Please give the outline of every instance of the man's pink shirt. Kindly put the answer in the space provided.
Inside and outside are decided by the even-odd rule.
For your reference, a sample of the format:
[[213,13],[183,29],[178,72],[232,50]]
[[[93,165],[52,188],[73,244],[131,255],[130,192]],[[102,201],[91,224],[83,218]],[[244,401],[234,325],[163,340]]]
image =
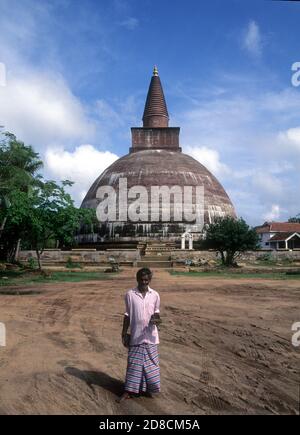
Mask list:
[[130,317],[130,330],[131,334],[130,345],[138,345],[144,343],[155,344],[159,344],[159,339],[157,327],[149,324],[151,316],[155,313],[159,313],[160,309],[160,298],[159,294],[148,286],[148,290],[146,293],[144,299],[138,288],[134,288],[128,291],[125,296],[125,302],[126,310],[125,315]]

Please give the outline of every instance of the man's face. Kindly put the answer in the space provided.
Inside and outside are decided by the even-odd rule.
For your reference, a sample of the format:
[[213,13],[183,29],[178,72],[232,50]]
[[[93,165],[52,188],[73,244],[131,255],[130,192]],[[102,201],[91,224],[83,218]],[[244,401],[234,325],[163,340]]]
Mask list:
[[138,286],[141,291],[146,291],[148,290],[148,286],[151,280],[151,279],[149,275],[143,275],[139,278],[138,282]]

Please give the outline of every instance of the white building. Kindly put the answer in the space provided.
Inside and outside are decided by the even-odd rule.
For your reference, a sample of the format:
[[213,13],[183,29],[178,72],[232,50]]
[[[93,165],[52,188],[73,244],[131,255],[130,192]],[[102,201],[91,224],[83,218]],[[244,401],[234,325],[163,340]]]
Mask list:
[[260,238],[260,247],[263,249],[296,249],[300,248],[298,237],[300,234],[300,223],[280,222],[265,222],[262,226],[255,228]]

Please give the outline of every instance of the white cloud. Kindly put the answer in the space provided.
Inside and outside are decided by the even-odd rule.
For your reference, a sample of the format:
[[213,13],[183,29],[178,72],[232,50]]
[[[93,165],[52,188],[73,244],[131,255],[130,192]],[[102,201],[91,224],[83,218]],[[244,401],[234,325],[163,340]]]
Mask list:
[[263,216],[263,220],[270,222],[274,221],[279,220],[280,216],[280,206],[277,204],[273,204],[270,211]]
[[250,224],[256,225],[262,222],[274,204],[280,206],[280,219],[285,220],[299,212],[300,160],[300,133],[299,120],[300,102],[298,90],[288,88],[277,91],[269,91],[252,92],[241,87],[219,97],[207,95],[198,100],[194,98],[193,109],[180,113],[175,122],[181,126],[183,143],[189,144],[184,150],[210,169],[230,194],[238,215],[242,215]]
[[241,137],[244,144],[251,137],[246,132],[252,122],[256,120],[257,114],[255,108],[255,102],[249,98],[233,95],[231,93],[230,97],[219,98],[213,97],[204,101],[198,102],[197,107],[182,113],[176,120],[176,123],[181,126],[182,134],[182,142],[188,144],[192,147],[200,147],[204,146],[210,149],[215,149],[219,152],[227,151],[234,151],[236,154],[237,148],[241,153]]
[[[31,143],[41,154],[47,149],[45,168],[46,173],[58,179],[70,178],[76,182],[71,193],[80,200],[94,180],[117,156],[97,149],[91,145],[79,145],[85,143],[101,145],[102,150],[110,146],[126,152],[130,139],[130,126],[140,125],[140,113],[136,114],[136,108],[144,105],[144,90],[126,98],[124,93],[119,97],[114,93],[109,95],[108,90],[101,95],[96,95],[98,102],[84,92],[89,86],[90,74],[100,80],[99,71],[106,71],[105,59],[115,53],[114,32],[136,29],[140,23],[132,14],[126,2],[115,0],[115,7],[118,12],[118,18],[108,23],[97,16],[86,14],[91,19],[74,21],[67,30],[60,28],[61,22],[52,3],[29,0],[0,0],[0,62],[5,62],[7,73],[7,87],[0,87],[0,123],[27,143]],[[226,190],[230,192],[238,213],[254,224],[260,223],[266,214],[280,212],[282,220],[299,213],[300,160],[299,120],[300,106],[299,90],[292,87],[278,91],[277,71],[268,69],[265,64],[265,71],[241,73],[236,69],[231,71],[219,69],[214,77],[212,71],[206,83],[194,76],[192,90],[187,90],[188,79],[183,84],[178,107],[176,124],[181,126],[181,142],[190,145],[183,150],[198,160],[220,179]],[[243,49],[256,58],[261,57],[266,41],[266,36],[255,21],[249,21],[242,38]],[[101,32],[97,34],[97,44],[86,44],[96,21]],[[90,64],[85,56],[80,56],[86,50],[89,59],[101,59]],[[73,93],[73,89],[86,98],[82,101]],[[72,75],[74,64],[78,62],[78,71]],[[72,30],[75,22],[77,31],[76,36]],[[63,44],[71,36],[72,43]],[[64,72],[71,82],[64,80]],[[188,104],[184,105],[182,99],[188,99]],[[176,107],[169,106],[176,114]],[[98,88],[92,87],[91,92]]]
[[129,30],[134,30],[139,24],[139,20],[133,17],[129,17],[129,18],[121,22],[120,25],[128,29]]
[[[63,45],[56,46],[57,41],[52,33],[53,18],[51,5],[41,5],[28,0],[24,0],[24,4],[15,6],[16,12],[7,19],[7,14],[12,8],[10,0],[2,0],[0,4],[0,62],[4,61],[7,72],[6,86],[0,88],[0,124],[27,144],[31,144],[44,160],[44,177],[58,180],[67,178],[75,182],[71,192],[78,205],[92,183],[118,156],[104,149],[114,143],[115,137],[122,134],[124,129],[130,131],[126,124],[127,118],[133,116],[133,97],[111,104],[103,99],[96,101],[90,100],[88,104],[75,95],[70,84],[63,75],[64,70]],[[133,29],[138,25],[138,21],[132,17],[122,23],[126,28]],[[102,151],[98,150],[92,145],[81,145],[95,143],[101,144]],[[44,55],[32,62],[39,52]],[[102,39],[99,43],[103,50],[105,45]]]
[[277,92],[264,92],[258,99],[260,104],[258,109],[267,111],[272,115],[276,114],[282,118],[288,119],[296,115],[300,109],[299,91],[293,88],[286,88],[282,90]]
[[272,175],[266,171],[259,170],[254,173],[252,180],[253,184],[253,186],[257,189],[259,189],[261,195],[262,193],[268,196],[273,198],[277,197],[277,198],[281,196],[283,192],[283,188],[282,183],[280,179]]
[[22,77],[11,76],[7,78],[6,86],[0,89],[1,96],[0,101],[0,119],[6,130],[11,131],[26,142],[29,142],[38,147],[52,142],[85,139],[83,138],[92,137],[94,130],[94,126],[86,117],[84,108],[80,102],[72,93],[61,77],[28,72],[27,75]]
[[113,106],[103,99],[101,99],[96,101],[96,110],[99,117],[99,118],[103,123],[104,124],[116,127],[116,126],[120,127],[124,124],[124,120],[122,116],[112,107]]
[[300,127],[295,127],[297,128],[291,128],[279,133],[278,136],[279,143],[281,143],[294,149],[300,151]]
[[262,52],[262,38],[261,33],[259,27],[256,22],[252,20],[249,23],[243,39],[243,47],[252,55],[257,57],[261,56]]
[[87,144],[79,146],[72,152],[57,148],[49,148],[46,153],[45,160],[49,174],[57,179],[68,179],[75,182],[74,186],[70,189],[72,194],[78,204],[84,197],[91,185],[102,172],[118,158],[118,156],[108,151],[103,152],[96,149],[91,145]]
[[219,153],[215,150],[205,147],[206,146],[200,147],[187,147],[183,150],[197,160],[208,169],[216,176],[227,174],[231,171],[225,164],[221,163]]

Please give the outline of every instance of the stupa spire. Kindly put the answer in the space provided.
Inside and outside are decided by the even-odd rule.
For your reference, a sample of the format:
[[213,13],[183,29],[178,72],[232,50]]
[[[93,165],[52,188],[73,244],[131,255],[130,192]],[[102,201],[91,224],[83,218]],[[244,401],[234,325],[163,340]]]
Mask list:
[[169,117],[162,87],[158,73],[158,69],[154,65],[153,75],[150,84],[148,92],[143,117],[143,127],[131,127],[132,137],[132,146],[130,149],[130,153],[147,150],[166,150],[174,152],[181,152],[181,149],[179,145],[179,139],[180,127],[169,127]]
[[143,117],[143,128],[155,128],[168,127],[169,117],[167,108],[162,87],[160,79],[158,74],[158,70],[156,66],[154,66],[153,75],[151,79],[146,101]]

